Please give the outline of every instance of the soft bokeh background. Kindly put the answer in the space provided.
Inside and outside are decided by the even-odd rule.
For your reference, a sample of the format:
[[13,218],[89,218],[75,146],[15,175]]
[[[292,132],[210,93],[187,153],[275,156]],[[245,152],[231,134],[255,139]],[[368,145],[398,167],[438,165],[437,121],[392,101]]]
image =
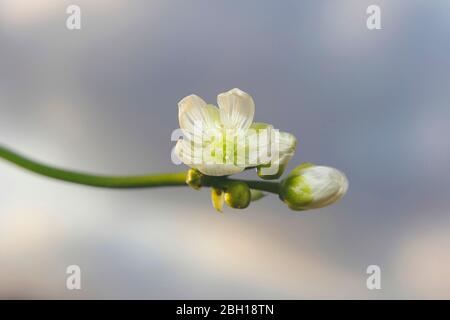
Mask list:
[[[173,1],[102,1],[0,0],[0,143],[51,164],[93,172],[123,174],[182,170],[170,162],[171,133],[177,126],[177,101],[193,92],[214,103],[217,94],[237,86],[253,95],[256,105],[256,120],[272,122],[277,128],[296,134],[300,145],[290,167],[305,161],[334,166],[348,173],[350,192],[340,203],[324,209],[300,213],[292,212],[275,197],[266,197],[243,212],[228,210],[220,216],[211,208],[208,189],[197,193],[187,188],[156,190],[111,191],[73,185],[38,177],[0,160],[0,298],[238,298],[450,298],[450,125],[450,2],[445,0],[349,1],[258,1]],[[77,263],[82,268],[82,291],[66,291],[66,266]],[[65,28],[66,7],[74,3],[82,8],[82,30],[70,31]],[[366,28],[366,7],[374,3],[382,6],[382,30],[370,31]],[[366,266],[378,264],[382,271],[382,290],[369,291],[366,287]]]

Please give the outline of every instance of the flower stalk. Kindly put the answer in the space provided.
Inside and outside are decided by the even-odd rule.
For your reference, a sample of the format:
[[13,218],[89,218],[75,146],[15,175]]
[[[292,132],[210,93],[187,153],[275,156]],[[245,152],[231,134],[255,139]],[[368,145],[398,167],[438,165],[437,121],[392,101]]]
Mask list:
[[[6,147],[0,145],[0,157],[22,168],[43,176],[63,181],[94,187],[120,189],[149,188],[160,187],[183,186],[187,186],[186,179],[187,175],[187,171],[173,173],[127,176],[119,176],[99,175],[59,168],[38,162],[20,154]],[[226,177],[217,177],[203,176],[201,185],[205,187],[218,187],[222,188],[226,187],[229,183],[238,181],[245,182],[250,188],[254,189],[278,194],[279,184],[275,182],[261,181],[250,181],[234,179],[230,179]]]

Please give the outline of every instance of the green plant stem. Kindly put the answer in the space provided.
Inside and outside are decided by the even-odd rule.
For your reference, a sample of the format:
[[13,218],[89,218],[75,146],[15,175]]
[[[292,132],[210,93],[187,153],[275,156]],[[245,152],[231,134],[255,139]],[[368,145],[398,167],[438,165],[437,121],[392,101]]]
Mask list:
[[[0,145],[0,157],[15,164],[20,167],[44,176],[68,182],[96,187],[109,188],[143,188],[158,187],[181,186],[187,186],[185,181],[187,172],[170,173],[146,175],[128,176],[115,176],[99,175],[57,168],[53,166],[35,161],[24,156],[5,147]],[[279,185],[277,182],[259,181],[250,181],[231,179],[224,177],[214,177],[206,176],[204,182],[204,186],[226,187],[230,182],[237,181],[242,181],[248,184],[250,188],[278,194]]]
[[249,187],[249,188],[268,192],[278,194],[279,192],[279,183],[277,182],[264,181],[248,180],[233,179],[225,177],[217,177],[205,176],[202,180],[202,185],[207,187],[211,187],[226,188],[229,183],[234,182],[245,182]]
[[185,185],[186,172],[150,175],[134,176],[116,176],[96,175],[82,172],[67,170],[40,163],[30,159],[0,145],[0,157],[13,163],[20,167],[41,175],[56,179],[74,183],[97,187],[112,188],[137,188],[152,187],[175,186],[180,186]]

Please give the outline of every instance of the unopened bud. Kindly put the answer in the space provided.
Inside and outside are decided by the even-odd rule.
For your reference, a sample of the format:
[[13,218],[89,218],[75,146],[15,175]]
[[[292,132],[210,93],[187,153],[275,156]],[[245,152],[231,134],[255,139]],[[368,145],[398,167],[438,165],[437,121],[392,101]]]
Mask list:
[[292,210],[305,210],[323,207],[331,204],[337,201],[344,196],[348,188],[348,181],[345,175],[340,171],[331,167],[321,166],[317,166],[310,164],[303,164],[294,169],[281,183],[280,192],[280,197]]
[[187,184],[191,187],[196,190],[199,190],[201,187],[202,178],[203,174],[199,171],[195,169],[189,169],[186,176],[186,184]]
[[225,201],[227,205],[233,208],[242,209],[246,208],[249,206],[251,199],[251,193],[249,188],[247,184],[242,182],[233,182],[227,186],[225,193]]

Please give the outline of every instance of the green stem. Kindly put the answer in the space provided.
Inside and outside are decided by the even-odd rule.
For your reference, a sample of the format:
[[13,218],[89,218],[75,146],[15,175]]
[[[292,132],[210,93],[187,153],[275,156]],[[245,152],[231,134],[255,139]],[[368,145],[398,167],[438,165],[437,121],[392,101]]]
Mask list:
[[279,193],[279,184],[278,182],[247,180],[232,179],[225,177],[217,177],[205,176],[202,182],[202,186],[213,187],[225,188],[232,182],[245,182],[250,188],[277,194]]
[[0,157],[13,163],[18,166],[41,175],[56,179],[74,183],[97,187],[112,188],[135,188],[152,187],[175,186],[180,186],[185,185],[186,172],[151,175],[135,176],[115,176],[97,175],[74,171],[57,168],[37,162],[8,149],[4,147],[0,146]]
[[[139,188],[156,187],[179,186],[186,186],[186,172],[170,173],[149,175],[129,176],[116,176],[98,175],[75,171],[58,168],[32,160],[9,149],[0,145],[0,157],[15,164],[20,167],[44,176],[68,182],[96,187],[109,188]],[[236,181],[242,181],[248,184],[250,188],[278,194],[279,185],[277,182],[259,181],[250,181],[231,179],[224,177],[207,177],[204,186],[213,186],[224,187],[231,182]]]

